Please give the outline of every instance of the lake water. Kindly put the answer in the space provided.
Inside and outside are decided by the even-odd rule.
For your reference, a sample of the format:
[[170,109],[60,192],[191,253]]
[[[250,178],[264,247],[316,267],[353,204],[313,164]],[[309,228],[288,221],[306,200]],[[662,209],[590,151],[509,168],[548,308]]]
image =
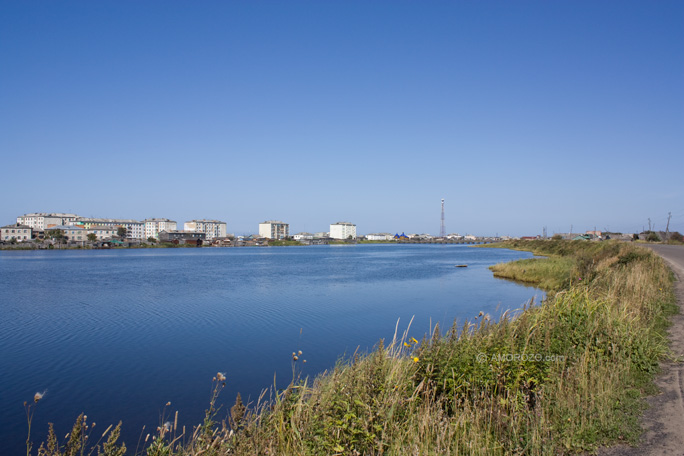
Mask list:
[[[377,245],[201,249],[153,249],[98,251],[0,251],[0,439],[3,455],[24,453],[27,426],[22,402],[31,401],[35,392],[48,390],[35,412],[32,435],[35,442],[44,441],[48,422],[53,422],[60,438],[66,434],[79,413],[86,412],[89,422],[96,421],[95,441],[108,425],[123,420],[123,440],[133,450],[145,425],[145,433],[159,425],[159,415],[167,401],[172,401],[171,411],[180,410],[179,421],[189,427],[200,422],[209,398],[212,377],[219,371],[227,373],[227,386],[221,397],[229,409],[237,392],[254,400],[261,390],[275,384],[285,387],[291,378],[291,352],[303,350],[303,374],[313,376],[334,365],[338,357],[370,349],[382,338],[391,340],[398,320],[401,333],[414,316],[409,336],[419,339],[438,321],[445,330],[456,319],[474,318],[481,310],[496,317],[505,309],[518,309],[533,297],[542,298],[540,290],[493,278],[488,266],[500,262],[532,257],[530,253],[498,249],[484,249],[458,245]],[[454,268],[455,264],[467,264],[468,268]]]

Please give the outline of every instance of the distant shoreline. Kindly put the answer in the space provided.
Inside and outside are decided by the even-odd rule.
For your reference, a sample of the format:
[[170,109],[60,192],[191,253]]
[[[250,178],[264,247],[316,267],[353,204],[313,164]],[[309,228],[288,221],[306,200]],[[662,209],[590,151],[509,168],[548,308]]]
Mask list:
[[[65,245],[48,247],[27,243],[10,244],[0,245],[0,251],[7,250],[7,251],[62,250],[126,250],[130,249],[189,248],[229,248],[262,247],[306,247],[318,244],[303,244],[296,241],[273,241],[273,244],[263,245],[250,245],[228,246],[205,245],[179,244],[166,243],[160,244],[152,244],[142,243],[138,245],[103,247]],[[356,242],[349,242],[342,240],[327,243],[322,245],[354,245],[373,244],[396,245],[418,244],[463,245],[479,245],[492,243],[495,241],[484,240],[470,241],[394,241],[369,241],[365,240]]]

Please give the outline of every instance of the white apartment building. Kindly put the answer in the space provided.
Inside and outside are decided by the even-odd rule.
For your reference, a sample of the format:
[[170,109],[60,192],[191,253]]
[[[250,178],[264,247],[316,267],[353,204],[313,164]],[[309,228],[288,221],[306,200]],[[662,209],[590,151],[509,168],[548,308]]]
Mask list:
[[17,223],[21,225],[25,225],[30,227],[35,230],[43,230],[51,228],[55,226],[67,225],[73,223],[79,216],[75,214],[61,213],[30,213],[17,217]]
[[3,241],[10,241],[13,239],[19,242],[26,242],[32,240],[32,229],[29,225],[16,224],[5,226],[0,228],[0,239]]
[[356,239],[357,236],[356,231],[356,225],[348,222],[338,222],[330,225],[330,237],[336,239]]
[[126,239],[145,239],[145,224],[142,222],[130,219],[116,219],[94,218],[79,217],[74,221],[74,225],[82,227],[88,230],[94,226],[98,226],[114,228],[115,232],[120,227],[126,228]]
[[167,231],[168,232],[177,230],[177,222],[168,219],[158,218],[153,218],[151,219],[147,219],[143,221],[144,225],[145,239],[151,238],[159,239],[159,233],[163,231]]
[[224,238],[227,234],[227,226],[226,222],[215,220],[194,220],[184,223],[184,231],[188,231],[202,233],[206,233],[206,239],[209,240],[216,238]]
[[264,238],[275,239],[283,239],[289,237],[289,224],[285,223],[281,221],[266,221],[259,224],[259,236]]

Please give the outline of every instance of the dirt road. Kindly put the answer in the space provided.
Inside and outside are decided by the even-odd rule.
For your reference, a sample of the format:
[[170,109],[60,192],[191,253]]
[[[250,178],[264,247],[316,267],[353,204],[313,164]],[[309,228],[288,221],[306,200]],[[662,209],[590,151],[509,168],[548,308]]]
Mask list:
[[[600,449],[599,454],[604,456],[623,455],[659,455],[684,455],[684,363],[668,361],[661,363],[662,372],[655,382],[662,394],[647,399],[649,406],[645,413],[642,422],[645,431],[640,445],[635,448],[622,446]],[[665,260],[674,272],[676,277],[675,287],[680,313],[672,318],[672,326],[669,331],[672,351],[674,355],[684,359],[684,246],[664,245],[647,245]]]

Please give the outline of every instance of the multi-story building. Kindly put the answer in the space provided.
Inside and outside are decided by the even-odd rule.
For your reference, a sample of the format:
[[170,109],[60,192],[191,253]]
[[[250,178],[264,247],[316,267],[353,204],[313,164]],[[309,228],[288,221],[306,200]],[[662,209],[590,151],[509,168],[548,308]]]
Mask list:
[[151,238],[159,239],[159,233],[163,231],[167,231],[168,232],[177,230],[177,222],[168,219],[158,218],[154,218],[150,219],[143,220],[144,226],[144,233],[145,239]]
[[184,223],[184,231],[188,231],[206,234],[206,239],[209,240],[216,238],[224,238],[227,234],[227,226],[226,222],[215,220],[203,220],[194,220]]
[[23,242],[30,241],[32,237],[33,228],[30,226],[17,223],[17,224],[5,226],[0,228],[0,239],[3,241],[10,241],[13,239],[19,242]]
[[356,239],[357,236],[356,231],[356,225],[348,222],[338,222],[330,225],[330,237],[336,239]]
[[95,218],[78,217],[74,222],[74,225],[82,227],[87,230],[94,226],[98,226],[114,228],[115,230],[121,227],[126,228],[126,238],[131,239],[145,239],[145,224],[142,222],[130,219],[117,219]]
[[104,240],[113,238],[117,233],[118,227],[106,226],[101,226],[95,225],[86,230],[88,234],[95,234],[98,240]]
[[84,242],[88,239],[87,238],[88,230],[81,226],[69,225],[59,225],[48,228],[51,230],[56,230],[61,231],[65,239],[69,241]]
[[49,229],[55,226],[67,225],[73,223],[79,216],[75,214],[61,213],[30,213],[17,217],[17,224],[25,225],[37,230],[42,230]]
[[289,237],[289,224],[285,223],[281,221],[266,221],[259,224],[259,236],[262,237],[272,239],[283,239]]
[[201,240],[203,241],[207,239],[207,236],[205,232],[189,231],[185,230],[181,231],[173,230],[175,231],[164,231],[160,232],[159,237],[160,242],[171,242],[178,241],[180,242]]

